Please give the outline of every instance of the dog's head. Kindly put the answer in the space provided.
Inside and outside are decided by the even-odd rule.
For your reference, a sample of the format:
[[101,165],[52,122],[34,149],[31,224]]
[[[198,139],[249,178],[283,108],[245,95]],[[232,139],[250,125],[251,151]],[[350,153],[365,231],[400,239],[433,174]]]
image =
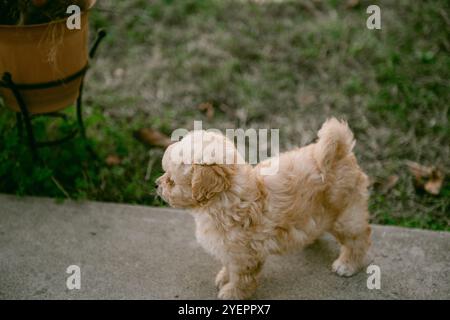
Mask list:
[[236,172],[236,164],[242,159],[231,141],[221,134],[203,131],[194,131],[185,136],[182,140],[169,146],[164,155],[162,161],[162,167],[165,172],[161,177],[156,180],[158,194],[173,207],[184,208],[193,208],[206,205],[219,194],[228,190],[232,185],[234,176]]

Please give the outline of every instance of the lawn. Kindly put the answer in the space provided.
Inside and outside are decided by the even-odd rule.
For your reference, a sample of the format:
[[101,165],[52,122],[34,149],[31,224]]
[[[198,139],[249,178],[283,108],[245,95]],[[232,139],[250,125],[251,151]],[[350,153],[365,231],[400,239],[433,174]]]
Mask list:
[[[91,158],[79,138],[58,148],[40,150],[45,165],[33,164],[27,150],[17,138],[13,113],[0,105],[0,192],[31,195],[156,205],[165,205],[155,196],[153,180],[161,173],[160,161],[162,150],[145,146],[133,138],[133,131],[149,126],[169,134],[176,128],[192,129],[194,120],[201,120],[206,128],[279,128],[281,151],[313,142],[320,124],[329,116],[347,119],[357,138],[355,151],[360,164],[372,179],[370,207],[371,222],[450,231],[450,184],[447,178],[438,196],[416,191],[405,161],[435,166],[448,174],[450,167],[450,138],[449,115],[450,87],[450,10],[448,1],[376,1],[381,8],[382,30],[366,29],[367,7],[375,1],[302,1],[148,0],[100,1],[91,17],[92,29],[106,28],[108,36],[100,48],[86,82],[85,111],[89,141],[99,158]],[[55,135],[70,128],[70,124],[40,120],[35,124],[39,135]],[[203,103],[211,103],[215,114],[208,116],[197,107]],[[390,176],[398,176],[398,182],[387,190],[383,186]],[[108,165],[106,159],[112,156],[118,161]]]

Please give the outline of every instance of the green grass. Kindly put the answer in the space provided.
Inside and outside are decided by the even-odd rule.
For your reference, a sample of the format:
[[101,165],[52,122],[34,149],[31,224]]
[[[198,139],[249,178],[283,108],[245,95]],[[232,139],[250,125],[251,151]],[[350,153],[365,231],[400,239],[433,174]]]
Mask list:
[[[99,51],[86,83],[85,99],[88,136],[100,159],[91,159],[79,139],[61,147],[41,152],[46,164],[41,167],[31,163],[26,149],[19,144],[14,127],[14,114],[0,106],[0,192],[45,196],[162,205],[154,196],[153,181],[160,173],[161,151],[148,149],[133,139],[132,131],[141,127],[155,127],[167,133],[181,127],[192,129],[194,120],[202,120],[205,126],[212,128],[279,128],[282,150],[312,142],[321,123],[328,117],[335,116],[347,119],[357,138],[356,154],[362,166],[372,179],[382,179],[396,173],[400,179],[396,186],[386,194],[372,188],[370,207],[372,222],[450,231],[450,183],[447,179],[439,197],[416,192],[405,164],[406,160],[439,166],[448,174],[450,166],[450,134],[448,104],[450,97],[450,13],[448,1],[376,1],[382,11],[382,30],[369,30],[365,27],[367,16],[365,10],[372,1],[362,1],[354,8],[347,8],[344,1],[295,1],[255,3],[246,1],[192,0],[131,0],[100,2],[91,18],[92,29],[105,28],[109,34]],[[213,119],[208,119],[195,108],[202,102],[212,102],[216,111]],[[46,125],[40,122],[37,126],[40,135],[68,129],[66,124]],[[102,161],[112,153],[123,159],[121,165],[109,167]],[[151,159],[154,163],[149,176],[146,168]]]

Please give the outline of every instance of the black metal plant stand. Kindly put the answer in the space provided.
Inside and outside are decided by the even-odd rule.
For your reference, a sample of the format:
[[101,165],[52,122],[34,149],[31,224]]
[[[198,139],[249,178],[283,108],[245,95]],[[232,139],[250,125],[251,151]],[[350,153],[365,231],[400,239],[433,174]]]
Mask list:
[[[25,127],[27,134],[29,148],[35,161],[39,160],[37,149],[42,147],[46,147],[58,145],[68,141],[73,138],[79,133],[84,140],[86,140],[85,129],[82,114],[82,98],[84,79],[86,73],[89,67],[89,62],[85,67],[67,78],[45,83],[27,84],[20,84],[14,83],[12,75],[8,72],[4,73],[0,82],[0,86],[11,90],[20,108],[20,112],[16,112],[16,117],[18,132],[21,139],[23,138],[23,125],[25,122]],[[44,116],[61,118],[66,121],[67,117],[64,113],[57,112],[33,115],[30,114],[26,104],[21,95],[19,90],[32,90],[52,88],[64,85],[79,78],[82,78],[76,103],[76,112],[78,128],[72,131],[64,137],[56,140],[39,142],[35,139],[32,123],[33,118]],[[105,30],[100,30],[94,43],[89,52],[89,59],[93,58],[100,43],[106,35]]]

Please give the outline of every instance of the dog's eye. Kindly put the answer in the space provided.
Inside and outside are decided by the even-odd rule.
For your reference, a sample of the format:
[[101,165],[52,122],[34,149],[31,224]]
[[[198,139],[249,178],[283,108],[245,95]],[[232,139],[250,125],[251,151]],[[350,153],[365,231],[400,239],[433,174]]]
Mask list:
[[171,186],[173,186],[175,183],[172,179],[168,178],[167,181],[167,183]]

